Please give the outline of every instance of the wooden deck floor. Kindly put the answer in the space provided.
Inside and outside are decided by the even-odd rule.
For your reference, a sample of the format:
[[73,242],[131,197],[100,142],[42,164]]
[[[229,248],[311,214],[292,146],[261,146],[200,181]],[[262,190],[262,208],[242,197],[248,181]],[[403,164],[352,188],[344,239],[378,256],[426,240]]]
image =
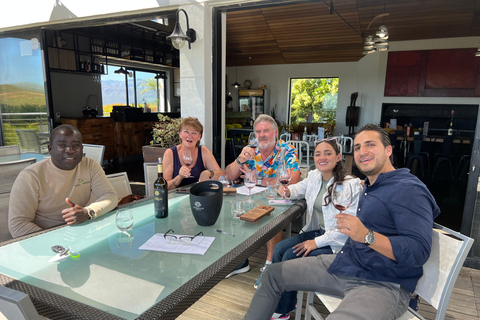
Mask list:
[[[266,254],[266,246],[263,246],[258,252],[249,259],[251,268],[249,272],[231,277],[223,280],[219,283],[180,316],[176,319],[185,320],[193,319],[198,320],[239,320],[243,319],[255,291],[253,285],[260,273],[260,268],[264,265]],[[476,320],[480,319],[480,270],[466,268],[462,268],[461,272],[458,278],[448,307],[446,320]],[[420,314],[428,320],[435,318],[435,310],[422,302],[420,305]],[[327,312],[319,300],[315,300],[316,306],[322,316],[326,316]],[[293,312],[290,319],[294,319],[295,315]]]

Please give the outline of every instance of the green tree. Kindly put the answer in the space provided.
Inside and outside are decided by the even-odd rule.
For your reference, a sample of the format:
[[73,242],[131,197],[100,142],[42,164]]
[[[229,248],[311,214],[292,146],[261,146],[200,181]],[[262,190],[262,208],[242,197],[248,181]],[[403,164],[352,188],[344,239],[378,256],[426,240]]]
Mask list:
[[336,115],[337,98],[338,92],[338,78],[310,78],[308,79],[296,79],[292,80],[291,101],[291,123],[298,122],[304,122],[309,114],[312,113],[314,122],[326,121],[330,123],[335,121]]
[[[149,79],[143,81],[140,86],[141,87],[143,88],[140,94],[150,91],[155,91],[157,95],[157,98],[155,102],[157,106],[157,110],[160,111],[160,107],[159,102],[160,102],[160,98],[159,96],[161,87],[162,87],[160,83],[158,83],[157,79],[153,78],[149,78]],[[158,91],[157,88],[157,83],[158,85]]]

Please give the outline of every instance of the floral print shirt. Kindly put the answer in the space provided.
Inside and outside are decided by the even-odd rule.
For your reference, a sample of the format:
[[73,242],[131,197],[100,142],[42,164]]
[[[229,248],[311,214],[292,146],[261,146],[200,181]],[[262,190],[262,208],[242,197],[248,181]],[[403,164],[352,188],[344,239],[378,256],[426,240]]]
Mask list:
[[255,169],[259,173],[258,176],[262,178],[266,178],[275,177],[276,172],[280,159],[278,159],[281,151],[281,147],[285,149],[285,159],[287,167],[292,170],[292,172],[299,170],[299,163],[297,154],[296,150],[293,146],[288,144],[281,140],[277,140],[277,142],[274,150],[264,162],[262,159],[258,146],[255,151],[255,155],[254,159],[247,160],[246,165],[251,170]]

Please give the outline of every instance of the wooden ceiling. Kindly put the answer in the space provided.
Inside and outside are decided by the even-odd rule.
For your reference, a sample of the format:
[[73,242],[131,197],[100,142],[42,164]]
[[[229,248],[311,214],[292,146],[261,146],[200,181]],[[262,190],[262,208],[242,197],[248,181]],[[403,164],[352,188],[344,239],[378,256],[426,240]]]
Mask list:
[[[330,0],[326,0],[239,10],[227,12],[227,33],[226,38],[227,66],[337,62],[357,61],[362,58],[364,37],[376,31],[382,23],[387,26],[390,34],[389,41],[396,41],[475,36],[480,36],[480,0],[386,0],[382,1],[368,0],[333,0],[334,13],[330,15]],[[369,30],[367,29],[373,18],[385,12],[390,15],[373,21]]]

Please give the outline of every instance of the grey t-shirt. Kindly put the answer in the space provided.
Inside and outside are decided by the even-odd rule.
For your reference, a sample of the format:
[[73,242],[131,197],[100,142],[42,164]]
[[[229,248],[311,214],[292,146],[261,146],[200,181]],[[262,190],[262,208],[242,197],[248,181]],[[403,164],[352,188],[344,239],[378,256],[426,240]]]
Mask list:
[[323,197],[325,193],[327,190],[327,182],[322,178],[322,186],[315,200],[314,209],[314,210],[319,216],[319,227],[325,230],[324,216],[323,213],[322,207]]

